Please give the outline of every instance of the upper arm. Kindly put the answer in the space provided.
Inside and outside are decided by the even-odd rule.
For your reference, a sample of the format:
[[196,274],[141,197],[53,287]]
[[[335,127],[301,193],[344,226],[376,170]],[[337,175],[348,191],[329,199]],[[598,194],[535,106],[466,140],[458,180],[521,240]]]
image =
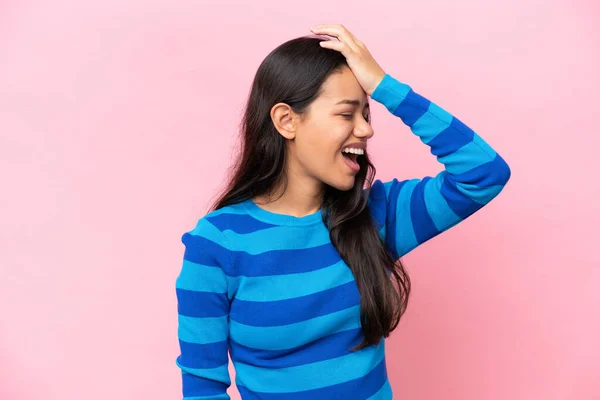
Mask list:
[[182,239],[185,249],[181,270],[176,282],[176,288],[178,311],[178,337],[181,351],[176,363],[182,371],[182,386],[184,398],[199,396],[209,400],[229,399],[226,390],[231,384],[228,369],[228,322],[230,305],[226,272],[230,265],[230,256],[223,234],[205,219],[201,219],[194,230],[183,235]]

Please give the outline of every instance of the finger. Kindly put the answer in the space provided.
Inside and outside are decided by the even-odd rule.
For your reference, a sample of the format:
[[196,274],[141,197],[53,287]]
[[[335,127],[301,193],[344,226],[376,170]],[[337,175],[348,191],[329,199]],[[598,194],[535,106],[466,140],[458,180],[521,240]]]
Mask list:
[[359,41],[355,35],[343,25],[341,24],[325,24],[322,26],[329,28],[338,29],[343,32],[356,43],[359,43]]
[[345,57],[348,57],[350,48],[347,44],[341,41],[325,40],[327,41],[322,41],[319,43],[322,47],[327,48],[341,52]]
[[356,38],[344,27],[341,25],[326,25],[317,25],[311,28],[311,32],[319,34],[326,34],[335,37],[339,40],[347,43],[352,50],[357,51],[359,46],[356,42]]
[[322,24],[320,25],[316,25],[317,27],[321,27],[324,29],[332,29],[332,30],[341,32],[344,35],[351,39],[355,42],[358,43],[359,41],[354,34],[347,29],[344,25],[338,24]]
[[316,25],[310,28],[315,33],[321,33],[328,34],[332,36],[336,37],[341,40],[345,40],[349,42],[354,39],[353,35],[346,29],[342,25],[326,24],[322,24],[320,25]]

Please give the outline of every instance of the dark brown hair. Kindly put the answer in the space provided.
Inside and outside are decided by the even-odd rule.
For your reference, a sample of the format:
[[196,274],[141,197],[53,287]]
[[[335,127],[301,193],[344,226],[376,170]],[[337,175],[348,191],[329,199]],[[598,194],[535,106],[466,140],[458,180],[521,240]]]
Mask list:
[[[285,167],[286,163],[286,140],[276,129],[271,120],[270,111],[274,104],[285,102],[298,114],[304,114],[308,106],[320,95],[324,81],[333,73],[337,73],[348,66],[345,57],[338,51],[323,48],[318,44],[324,38],[314,37],[300,37],[283,43],[272,51],[260,65],[254,78],[241,123],[241,152],[232,168],[231,177],[225,189],[211,209],[215,210],[259,196],[270,194],[281,185],[285,189],[287,183]],[[379,343],[382,337],[387,337],[397,326],[406,308],[410,291],[410,280],[400,260],[396,260],[389,249],[380,237],[371,217],[367,203],[368,197],[376,170],[366,154],[357,158],[361,168],[356,176],[354,187],[348,191],[341,191],[327,184],[324,192],[322,210],[323,220],[330,232],[331,241],[354,275],[361,298],[361,324],[365,339],[352,350]]]

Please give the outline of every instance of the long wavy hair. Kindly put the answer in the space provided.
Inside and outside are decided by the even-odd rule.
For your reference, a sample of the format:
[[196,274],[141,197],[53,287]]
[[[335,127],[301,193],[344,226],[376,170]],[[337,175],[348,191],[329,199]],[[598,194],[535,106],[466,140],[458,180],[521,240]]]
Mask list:
[[[240,126],[241,136],[240,153],[231,169],[228,184],[210,209],[215,210],[259,196],[273,194],[274,190],[283,187],[282,194],[287,185],[286,166],[287,149],[286,140],[276,129],[270,117],[270,109],[277,103],[284,102],[300,115],[305,114],[307,108],[321,93],[323,84],[330,74],[341,72],[348,65],[344,56],[338,51],[323,48],[318,44],[325,38],[304,36],[287,41],[270,52],[260,65],[254,78]],[[371,217],[367,202],[375,174],[375,168],[366,153],[357,159],[361,167],[355,178],[354,187],[347,191],[341,191],[326,184],[323,195],[322,214],[323,220],[329,231],[331,242],[353,273],[360,295],[361,326],[364,338],[352,351],[380,343],[381,337],[387,337],[397,326],[407,306],[411,283],[401,261],[395,259],[387,245],[380,237]]]

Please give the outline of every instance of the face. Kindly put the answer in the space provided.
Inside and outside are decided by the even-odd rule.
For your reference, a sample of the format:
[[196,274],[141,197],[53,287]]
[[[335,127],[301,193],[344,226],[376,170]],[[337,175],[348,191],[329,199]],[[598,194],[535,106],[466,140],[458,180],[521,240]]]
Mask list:
[[357,155],[349,154],[344,155],[342,151],[345,147],[360,144],[366,152],[366,141],[373,136],[373,130],[370,124],[370,115],[368,97],[349,68],[344,68],[342,72],[333,74],[324,82],[321,95],[313,101],[301,121],[296,127],[295,138],[288,144],[289,162],[288,167],[292,169],[292,173],[302,174],[308,178],[334,187],[340,190],[350,190],[354,185],[355,177],[358,172],[352,160],[356,160]]

